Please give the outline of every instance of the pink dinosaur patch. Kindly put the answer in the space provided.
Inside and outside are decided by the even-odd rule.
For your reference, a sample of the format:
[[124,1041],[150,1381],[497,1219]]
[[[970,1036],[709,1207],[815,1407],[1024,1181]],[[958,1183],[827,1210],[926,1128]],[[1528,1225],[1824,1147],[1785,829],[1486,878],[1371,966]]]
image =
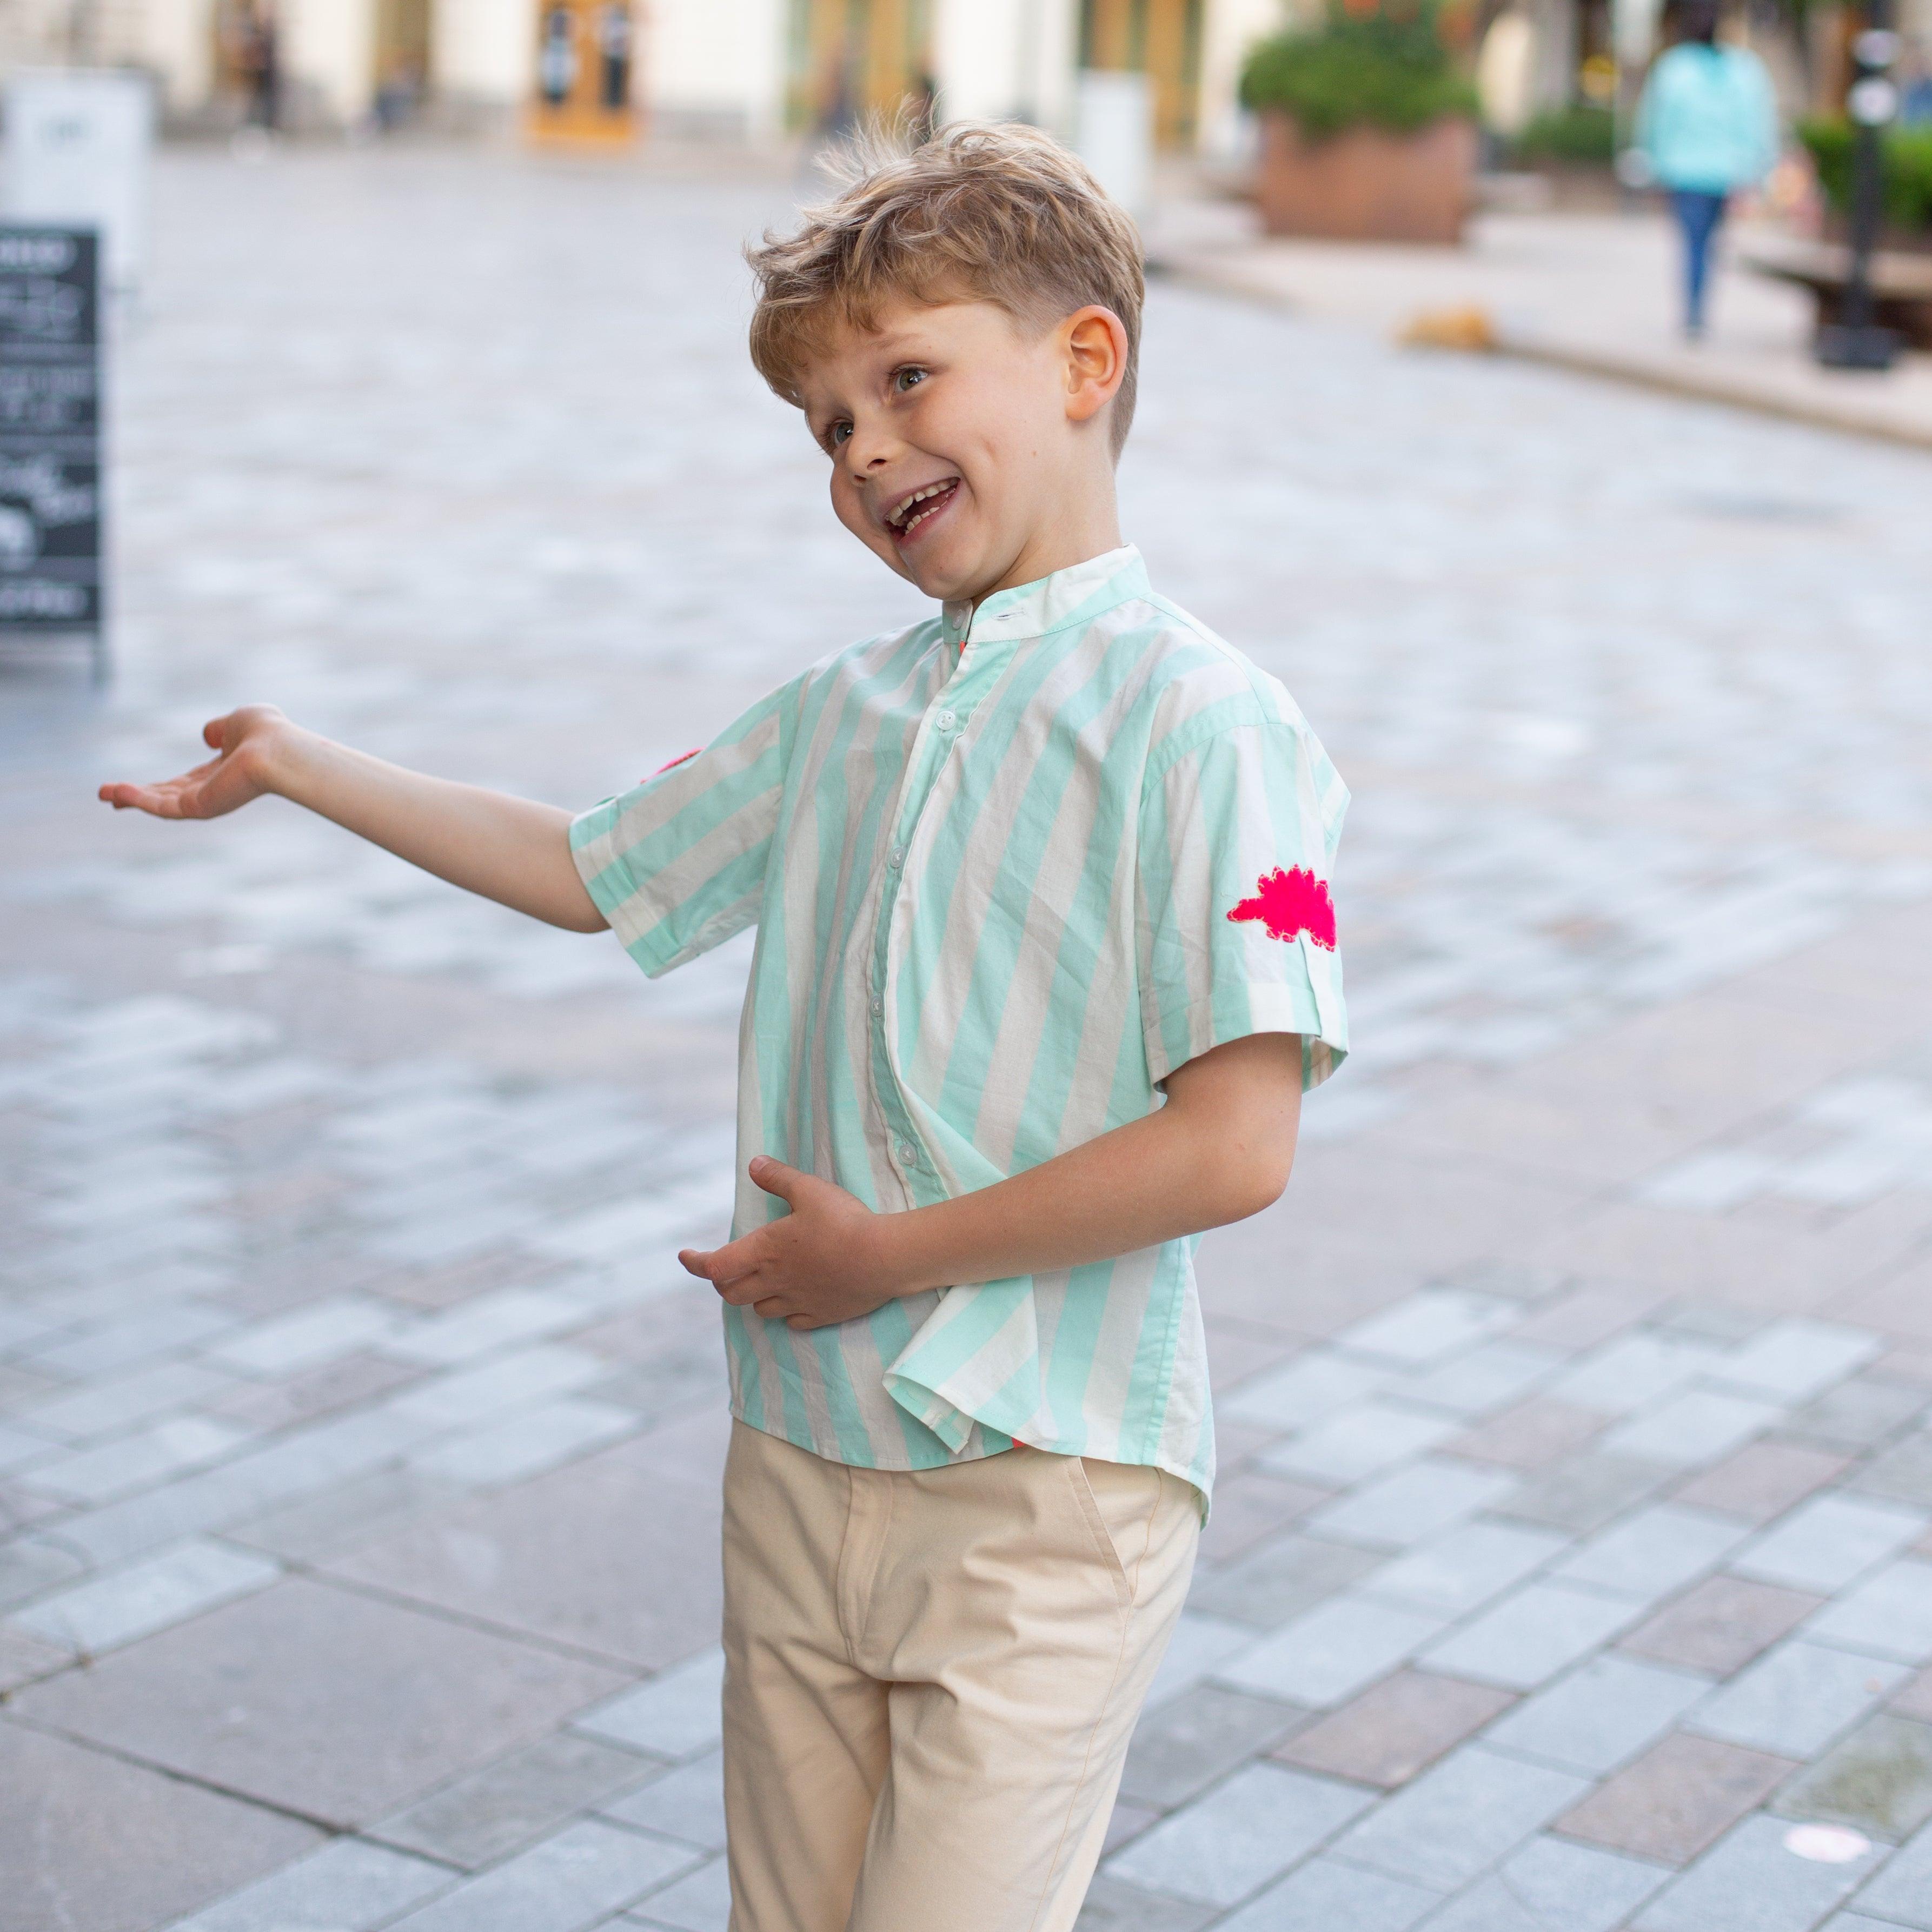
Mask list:
[[1308,870],[1298,867],[1285,872],[1278,868],[1258,878],[1257,896],[1241,901],[1226,915],[1230,922],[1262,921],[1270,938],[1287,942],[1305,932],[1316,946],[1332,952],[1336,944],[1336,916],[1328,884]]

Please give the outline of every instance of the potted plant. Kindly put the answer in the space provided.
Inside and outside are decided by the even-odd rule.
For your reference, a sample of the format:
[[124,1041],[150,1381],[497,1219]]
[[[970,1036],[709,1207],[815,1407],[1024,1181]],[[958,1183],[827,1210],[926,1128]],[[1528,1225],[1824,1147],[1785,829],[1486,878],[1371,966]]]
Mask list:
[[1262,139],[1256,197],[1268,232],[1342,238],[1455,243],[1471,203],[1478,146],[1474,88],[1456,69],[1438,32],[1435,0],[1332,0],[1324,20],[1313,29],[1292,31],[1261,43],[1250,56],[1242,76],[1242,100],[1259,117]]

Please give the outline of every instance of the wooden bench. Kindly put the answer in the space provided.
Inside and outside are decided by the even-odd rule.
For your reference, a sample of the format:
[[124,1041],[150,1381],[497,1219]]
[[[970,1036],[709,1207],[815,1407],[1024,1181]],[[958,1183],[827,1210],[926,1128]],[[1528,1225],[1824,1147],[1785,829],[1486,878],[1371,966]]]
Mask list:
[[[1767,277],[1798,284],[1810,292],[1816,302],[1816,324],[1820,328],[1842,322],[1851,260],[1850,248],[1842,243],[1754,236],[1739,252],[1744,266]],[[1932,351],[1932,255],[1882,250],[1874,252],[1870,266],[1876,322],[1898,332],[1910,347]]]

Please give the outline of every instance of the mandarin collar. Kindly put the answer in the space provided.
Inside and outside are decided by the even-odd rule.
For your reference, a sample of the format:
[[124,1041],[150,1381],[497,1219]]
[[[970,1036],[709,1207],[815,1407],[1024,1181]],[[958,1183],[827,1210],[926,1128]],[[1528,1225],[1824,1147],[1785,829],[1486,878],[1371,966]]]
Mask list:
[[952,646],[1012,644],[1045,634],[1074,620],[1088,619],[1138,596],[1148,595],[1150,588],[1144,566],[1136,548],[1128,544],[1033,582],[998,592],[983,599],[976,611],[968,599],[949,600],[943,604],[942,628],[946,641]]

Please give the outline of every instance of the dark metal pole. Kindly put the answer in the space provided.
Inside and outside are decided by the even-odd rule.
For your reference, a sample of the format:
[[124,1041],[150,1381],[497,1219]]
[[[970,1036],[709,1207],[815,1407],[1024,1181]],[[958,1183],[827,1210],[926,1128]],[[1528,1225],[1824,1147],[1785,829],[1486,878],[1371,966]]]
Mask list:
[[1899,100],[1888,73],[1899,51],[1898,36],[1889,27],[1889,0],[1869,0],[1867,26],[1852,43],[1856,74],[1846,102],[1853,130],[1850,219],[1850,262],[1839,321],[1817,332],[1816,358],[1825,366],[1857,370],[1886,370],[1893,365],[1900,347],[1897,332],[1876,326],[1871,266],[1882,214],[1884,193],[1883,132],[1895,117]]

